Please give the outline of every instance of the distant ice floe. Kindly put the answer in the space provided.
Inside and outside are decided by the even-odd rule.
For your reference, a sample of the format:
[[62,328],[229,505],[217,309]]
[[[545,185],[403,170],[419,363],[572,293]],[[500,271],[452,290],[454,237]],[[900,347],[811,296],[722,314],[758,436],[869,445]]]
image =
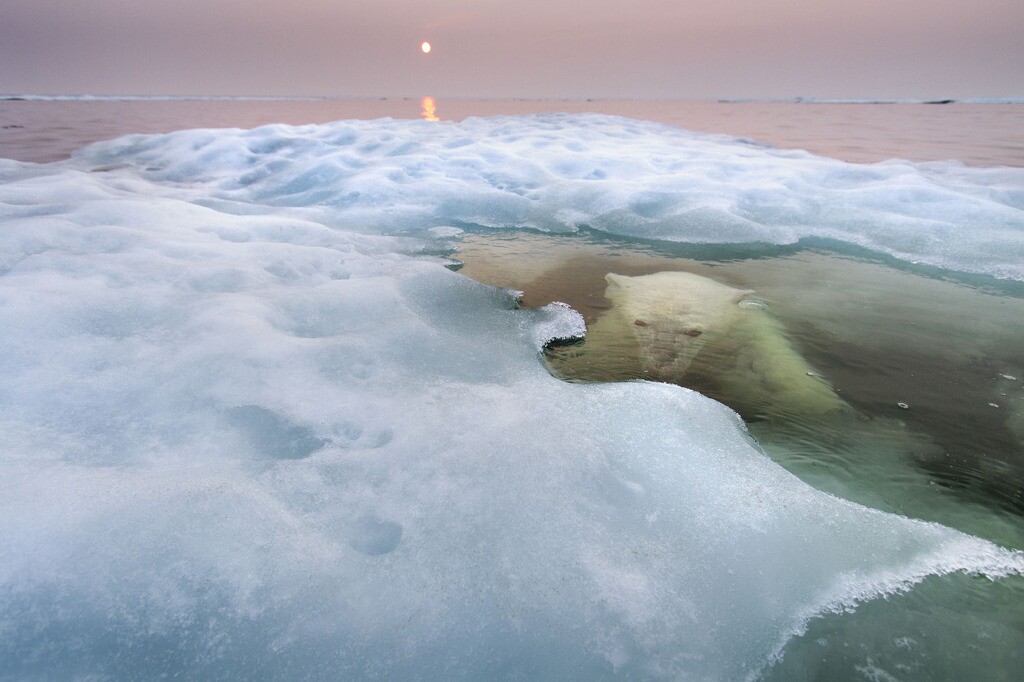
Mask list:
[[750,98],[730,98],[718,100],[722,103],[763,103],[824,104],[906,104],[912,105],[919,104],[954,104],[958,103],[971,104],[1024,104],[1024,98],[1015,97],[995,98],[968,98],[958,99],[942,97],[926,99],[860,98],[829,98],[807,97],[794,97],[790,98],[770,98],[766,99]]
[[944,527],[871,510],[818,492],[777,466],[752,443],[738,417],[722,405],[680,387],[646,382],[577,386],[550,377],[537,357],[544,342],[583,333],[581,316],[563,305],[519,310],[515,293],[474,283],[423,253],[428,240],[452,238],[461,223],[568,231],[583,222],[621,234],[674,239],[791,240],[805,234],[828,234],[992,274],[1019,276],[1020,172],[902,164],[852,166],[796,153],[778,153],[625,119],[549,116],[471,120],[461,124],[383,121],[134,136],[92,146],[68,162],[45,165],[0,162],[0,667],[0,677],[370,678],[733,679],[754,677],[816,615],[908,588],[929,576],[963,571],[995,578],[1024,572],[1024,555]]

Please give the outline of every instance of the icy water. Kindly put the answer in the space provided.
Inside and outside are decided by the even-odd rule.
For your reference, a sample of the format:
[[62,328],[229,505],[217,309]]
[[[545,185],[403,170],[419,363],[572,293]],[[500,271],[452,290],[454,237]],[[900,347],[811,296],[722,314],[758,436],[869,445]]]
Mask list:
[[[975,104],[923,105],[901,104],[844,104],[678,101],[587,100],[451,100],[430,97],[440,120],[458,121],[471,116],[519,115],[552,112],[582,113],[596,112],[664,123],[696,131],[726,134],[854,162],[873,162],[896,158],[916,161],[957,160],[974,165],[1024,166],[1024,106],[1015,104]],[[282,100],[54,101],[13,101],[0,99],[0,154],[5,158],[39,162],[61,159],[88,143],[131,133],[158,133],[187,128],[253,127],[274,123],[309,124],[345,119],[424,118],[426,97],[371,100]]]
[[[1013,254],[1021,246],[1013,183],[946,165],[923,169],[963,196],[938,193],[901,165],[825,168],[822,177],[853,189],[849,215],[793,241],[713,212],[700,214],[744,243],[694,245],[612,234],[648,220],[672,238],[673,222],[657,223],[686,186],[630,187],[631,152],[602,153],[628,131],[661,165],[669,134],[626,121],[585,118],[477,122],[422,151],[430,129],[387,121],[348,129],[270,129],[249,138],[207,131],[92,150],[64,167],[9,167],[4,207],[12,232],[2,298],[13,331],[5,341],[6,493],[0,631],[7,633],[1,677],[168,674],[196,676],[410,677],[438,669],[453,677],[644,677],[734,679],[1015,679],[1024,667],[1024,584],[1017,554],[815,493],[760,457],[714,404],[675,410],[678,392],[628,380],[647,379],[693,388],[735,409],[764,453],[815,488],[870,508],[944,525],[1013,550],[1024,549],[1024,290]],[[0,102],[0,157],[42,162],[61,159],[86,142],[124,133],[338,119],[598,111],[742,137],[856,162],[957,159],[975,166],[1024,166],[1024,105],[864,105],[640,102],[387,102]],[[800,221],[816,198],[819,162],[798,155],[761,160],[774,172],[792,162],[802,175],[756,177],[735,203],[771,216],[775,200]],[[725,141],[692,181],[728,200],[740,163],[762,147]],[[946,215],[1001,226],[995,237],[923,239],[903,225],[930,225]],[[534,347],[515,344],[575,335],[576,321],[553,301],[569,303],[588,325],[584,341],[546,346],[547,365],[564,383],[533,373]],[[595,179],[626,199],[570,191],[523,166],[546,152],[565,183]],[[530,214],[514,202],[539,187],[542,208],[571,204],[579,219]],[[474,280],[523,292],[521,306],[435,266],[440,254]],[[514,229],[527,222],[560,232]],[[877,211],[883,228],[863,222]]]
[[[563,300],[584,314],[590,332],[583,342],[549,347],[547,359],[555,374],[574,381],[658,380],[688,386],[725,403],[742,414],[753,435],[780,463],[818,487],[868,505],[953,526],[1015,548],[1024,547],[1024,452],[1020,429],[1024,354],[1024,303],[1016,284],[990,280],[979,286],[927,275],[911,268],[813,246],[777,248],[668,246],[616,240],[592,233],[571,237],[526,233],[496,235],[484,233],[463,238],[455,255],[465,265],[460,271],[482,281],[523,291],[524,305],[537,306]],[[735,306],[755,325],[774,320],[786,347],[765,349],[763,358],[745,352],[743,331],[703,330],[694,340],[703,344],[685,368],[671,362],[673,347],[687,343],[686,331],[667,332],[650,343],[645,339],[659,322],[622,314],[606,295],[608,273],[638,277],[660,272],[690,272],[745,292]],[[835,392],[837,410],[786,400],[786,386],[773,384],[752,364],[785,362],[779,355],[790,351],[806,360],[808,367],[786,381],[825,383]]]
[[[699,390],[738,411],[761,446],[776,461],[815,487],[869,506],[954,527],[1012,548],[1024,548],[1024,299],[1018,283],[954,277],[820,245],[785,248],[673,246],[610,239],[594,232],[568,237],[519,232],[510,234],[478,233],[463,238],[455,255],[464,273],[485,282],[523,291],[523,305],[536,306],[563,300],[584,314],[590,332],[584,341],[549,346],[545,354],[552,372],[570,381],[664,380]],[[985,579],[950,576],[930,579],[909,593],[862,606],[854,613],[816,619],[806,635],[793,641],[767,679],[1009,679],[1024,666],[1024,579],[995,584]],[[689,272],[744,291],[736,307],[757,326],[773,319],[784,344],[758,349],[738,323],[728,330],[702,329],[703,346],[683,369],[670,361],[691,338],[677,329],[649,338],[660,322],[624,315],[606,295],[608,273],[640,278],[658,272]],[[828,383],[837,405],[821,406],[829,397],[812,396],[810,404],[791,397],[793,383]],[[792,351],[807,361],[793,376],[770,376]]]

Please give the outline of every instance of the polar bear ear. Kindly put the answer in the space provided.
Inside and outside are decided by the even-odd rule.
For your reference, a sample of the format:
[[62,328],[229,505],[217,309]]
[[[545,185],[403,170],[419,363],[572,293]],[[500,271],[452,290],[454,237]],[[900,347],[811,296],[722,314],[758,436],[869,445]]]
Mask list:
[[605,278],[609,286],[614,286],[622,288],[627,288],[630,284],[631,278],[612,273],[608,273]]

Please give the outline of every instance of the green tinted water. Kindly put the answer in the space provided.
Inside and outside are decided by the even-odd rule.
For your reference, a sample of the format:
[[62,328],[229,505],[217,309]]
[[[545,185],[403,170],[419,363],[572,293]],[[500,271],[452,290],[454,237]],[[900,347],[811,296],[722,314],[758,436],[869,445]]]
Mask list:
[[[549,348],[546,358],[553,373],[570,381],[658,380],[693,388],[736,409],[767,455],[818,489],[880,509],[947,525],[1011,548],[1024,549],[1024,298],[1013,283],[950,275],[824,248],[672,246],[620,241],[592,234],[561,236],[518,232],[464,235],[455,257],[463,263],[462,272],[481,281],[523,291],[523,305],[536,306],[560,299],[582,312],[589,331],[583,342]],[[789,642],[782,660],[767,673],[768,679],[1008,679],[1024,668],[1024,579],[1012,578],[994,583],[984,578],[956,575],[929,579],[909,592],[861,605],[854,614],[827,615],[813,621],[805,635]],[[666,272],[696,275],[651,277]]]
[[[465,274],[488,283],[523,290],[523,305],[534,306],[561,299],[583,313],[590,331],[584,343],[550,348],[547,359],[554,374],[573,381],[615,381],[641,378],[675,383],[702,391],[738,411],[769,456],[817,487],[878,508],[949,525],[1016,549],[1024,546],[1024,299],[1003,291],[994,280],[989,291],[819,249],[781,249],[777,254],[725,252],[721,260],[706,246],[698,259],[660,252],[657,247],[586,236],[553,236],[529,233],[467,234],[457,252]],[[692,273],[746,292],[736,304],[747,317],[761,317],[756,333],[733,324],[729,330],[705,330],[698,339],[703,345],[687,366],[650,360],[672,352],[650,344],[681,344],[680,334],[651,335],[652,323],[639,319],[608,297],[608,272],[633,277],[667,271]],[[764,371],[750,368],[760,362],[770,367],[787,360],[779,353],[796,353],[809,369],[788,381],[827,382],[846,409],[820,409],[785,396],[786,384],[764,382]],[[786,345],[781,351],[762,339],[764,325]]]

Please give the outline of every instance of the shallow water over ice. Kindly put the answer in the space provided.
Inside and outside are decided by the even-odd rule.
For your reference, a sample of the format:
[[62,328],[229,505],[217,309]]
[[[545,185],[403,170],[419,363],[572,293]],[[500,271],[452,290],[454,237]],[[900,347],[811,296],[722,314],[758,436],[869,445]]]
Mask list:
[[[1024,363],[1024,303],[1013,286],[991,281],[981,289],[818,248],[766,253],[764,249],[683,249],[612,239],[593,234],[564,237],[531,233],[497,234],[465,234],[455,255],[463,263],[461,271],[479,280],[522,290],[526,305],[542,305],[552,299],[570,301],[588,320],[588,337],[578,344],[550,346],[545,356],[554,374],[572,381],[661,380],[695,388],[740,411],[758,442],[772,458],[815,487],[873,507],[949,525],[1017,549],[1024,547],[1024,436],[1019,425],[1024,392],[1016,374]],[[1015,578],[999,582],[952,576],[927,580],[911,592],[813,621],[807,633],[791,642],[765,679],[996,679],[1024,664],[1024,580]],[[659,322],[613,295],[622,279],[606,281],[607,272],[628,273],[639,284],[651,273],[691,272],[738,289],[739,302],[729,302],[751,319],[732,323],[727,332],[706,327],[698,337],[668,333],[665,348],[651,356],[644,348]],[[670,281],[676,301],[694,296],[707,305],[707,285]],[[834,390],[835,401],[813,393],[793,394],[794,387],[823,384]],[[778,374],[794,351],[809,364],[793,375]],[[675,354],[693,340],[705,342],[684,368]],[[763,344],[765,315],[774,318],[768,333],[785,330],[778,344]]]
[[[524,291],[524,305],[542,305],[551,300],[566,300],[588,320],[588,336],[582,343],[550,347],[546,355],[554,373],[567,379],[587,381],[659,380],[692,387],[737,409],[768,454],[815,486],[872,506],[945,523],[1013,547],[1024,548],[1024,435],[1019,424],[1024,385],[1016,379],[1024,362],[1024,302],[1012,284],[989,280],[984,290],[820,248],[776,250],[703,247],[696,251],[589,235],[566,237],[537,234],[499,235],[476,233],[465,236],[456,251],[464,273],[485,282]],[[606,278],[611,271],[641,284],[650,273],[690,273],[733,288],[738,297],[725,303],[737,316],[726,329],[670,330],[651,336],[668,325],[624,300],[608,299],[620,287]],[[665,299],[709,298],[705,291],[687,293],[691,281],[667,281]],[[675,355],[688,344],[701,344],[683,366]]]
[[[585,318],[566,305],[518,308],[514,292],[472,281],[440,257],[470,224],[576,232],[584,219],[612,232],[691,243],[727,235],[788,250],[796,239],[823,236],[995,282],[1018,273],[1020,172],[895,164],[867,169],[622,119],[558,116],[467,121],[458,125],[387,121],[127,137],[82,150],[68,163],[37,165],[0,161],[0,416],[0,676],[79,677],[645,678],[740,679],[762,674],[792,638],[832,614],[954,574],[1018,588],[1024,555],[957,530],[858,505],[811,488],[764,455],[733,411],[686,388],[651,382],[575,384],[552,378],[540,359],[546,342],[582,336]],[[942,239],[967,219],[986,225],[953,245]],[[817,210],[820,197],[844,198],[843,211]],[[886,230],[861,229],[881,211]],[[707,171],[719,175],[694,191]]]

